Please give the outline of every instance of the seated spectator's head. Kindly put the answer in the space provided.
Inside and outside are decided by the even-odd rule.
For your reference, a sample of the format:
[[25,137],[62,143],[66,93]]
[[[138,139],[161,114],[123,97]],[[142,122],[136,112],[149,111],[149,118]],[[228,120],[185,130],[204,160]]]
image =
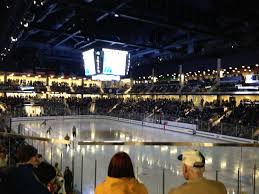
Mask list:
[[183,175],[186,180],[192,180],[203,177],[203,174],[205,170],[205,158],[200,151],[196,150],[188,150],[186,151],[185,151],[180,155],[178,157],[179,160],[181,160],[183,165],[182,166]]
[[39,164],[43,162],[44,160],[41,154],[37,154],[37,159],[38,157]]
[[28,145],[25,145],[21,146],[18,150],[17,155],[18,161],[19,163],[30,164],[34,166],[35,167],[36,167],[40,164],[39,163],[37,152],[37,149],[32,146]]
[[108,176],[110,177],[119,178],[126,177],[131,178],[135,178],[132,162],[128,154],[124,152],[117,152],[112,158],[109,165],[108,170]]
[[38,168],[35,169],[35,173],[41,182],[46,186],[50,183],[51,180],[55,178],[56,174],[56,172],[55,168],[51,165],[45,162],[41,162],[38,167]]
[[56,162],[55,164],[55,168],[58,168],[59,164]]

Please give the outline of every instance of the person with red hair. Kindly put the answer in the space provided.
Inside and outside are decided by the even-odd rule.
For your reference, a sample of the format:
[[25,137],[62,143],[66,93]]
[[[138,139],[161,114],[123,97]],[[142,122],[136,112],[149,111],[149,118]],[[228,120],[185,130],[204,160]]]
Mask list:
[[95,194],[148,194],[148,192],[144,184],[140,183],[135,177],[132,162],[128,154],[124,152],[117,152],[112,158],[109,165],[108,170],[108,175],[105,180],[105,181],[97,185],[96,189]]

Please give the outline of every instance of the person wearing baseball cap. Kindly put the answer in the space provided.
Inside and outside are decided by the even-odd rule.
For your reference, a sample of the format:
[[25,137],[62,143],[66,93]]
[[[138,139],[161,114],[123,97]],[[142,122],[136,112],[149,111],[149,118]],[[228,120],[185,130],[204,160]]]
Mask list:
[[212,180],[209,180],[202,176],[205,170],[205,158],[203,154],[199,151],[197,150],[187,150],[182,153],[182,154],[178,156],[178,160],[182,161],[182,171],[183,175],[186,180],[186,182],[182,185],[176,188],[171,189],[168,194],[227,194],[227,192],[225,186],[220,182]]

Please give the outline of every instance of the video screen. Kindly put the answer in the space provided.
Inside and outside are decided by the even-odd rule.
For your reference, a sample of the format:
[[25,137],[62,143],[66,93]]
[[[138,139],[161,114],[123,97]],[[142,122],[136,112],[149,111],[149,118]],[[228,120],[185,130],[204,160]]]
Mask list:
[[109,49],[102,49],[103,53],[104,51],[103,64],[103,74],[110,75],[117,75],[124,76],[126,71],[126,67],[127,59],[128,52],[126,51],[117,50]]
[[259,85],[259,75],[255,74],[249,74],[247,75],[246,75],[245,79],[245,83],[248,84],[254,84]]
[[96,73],[95,63],[94,54],[94,49],[93,49],[86,51],[82,53],[84,62],[85,75],[87,76],[91,75],[95,75]]

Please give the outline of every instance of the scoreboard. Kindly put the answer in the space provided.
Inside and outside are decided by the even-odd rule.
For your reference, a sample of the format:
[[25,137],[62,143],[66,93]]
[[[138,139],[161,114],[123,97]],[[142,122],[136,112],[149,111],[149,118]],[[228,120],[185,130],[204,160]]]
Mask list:
[[126,51],[110,49],[106,48],[101,48],[103,49],[92,49],[85,51],[82,53],[84,62],[85,75],[88,76],[103,77],[99,75],[103,75],[106,79],[110,76],[111,80],[114,80],[115,76],[117,81],[118,77],[128,75],[130,64],[130,54]]

